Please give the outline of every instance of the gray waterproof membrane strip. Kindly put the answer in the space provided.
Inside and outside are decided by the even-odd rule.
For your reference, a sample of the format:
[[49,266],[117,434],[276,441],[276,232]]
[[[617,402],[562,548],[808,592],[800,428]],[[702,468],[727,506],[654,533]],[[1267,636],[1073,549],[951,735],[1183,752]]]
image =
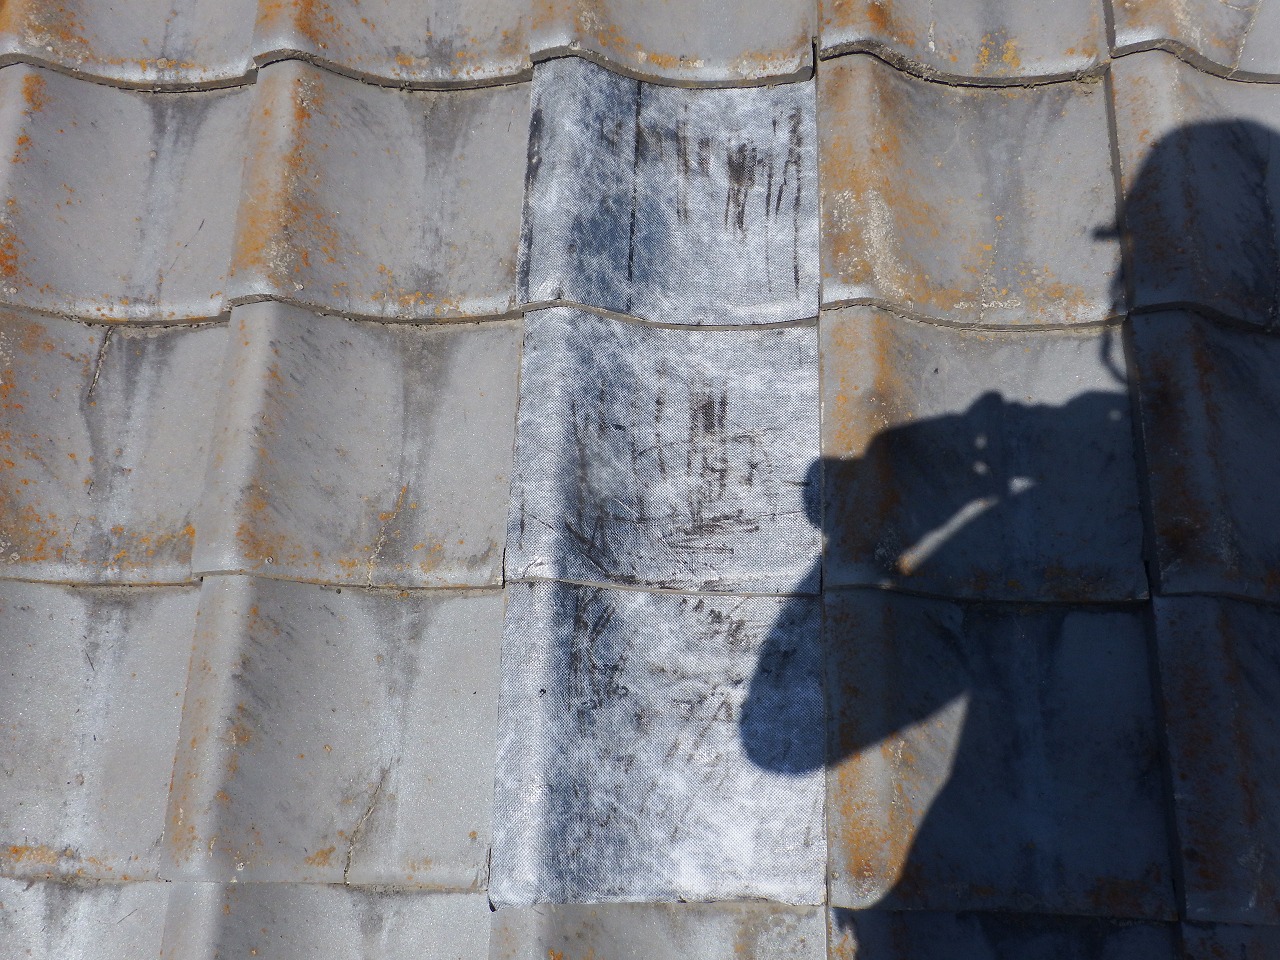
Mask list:
[[[626,79],[579,59],[541,64],[536,72],[520,283],[528,303],[573,303],[527,313],[505,570],[508,586],[490,896],[496,904],[762,899],[795,904],[821,903],[825,882],[820,635],[820,460],[817,329],[813,323],[761,326],[813,318],[818,310],[816,131],[813,83],[735,90],[666,89]],[[785,712],[786,741],[751,736],[750,724],[770,723]],[[732,329],[679,329],[708,323]]]

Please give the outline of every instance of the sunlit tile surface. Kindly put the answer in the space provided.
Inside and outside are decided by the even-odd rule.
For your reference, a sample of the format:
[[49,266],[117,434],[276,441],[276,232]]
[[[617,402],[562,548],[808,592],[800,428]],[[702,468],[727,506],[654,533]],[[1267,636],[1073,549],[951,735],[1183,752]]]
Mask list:
[[765,593],[814,592],[819,588],[818,355],[816,327],[703,332],[663,329],[562,308],[527,315],[516,460],[505,564],[508,579],[547,578],[696,590]]
[[818,308],[818,223],[816,106],[813,82],[734,90],[686,90],[633,81],[576,58],[548,62],[535,74],[521,272],[523,298],[530,303],[572,302],[669,324],[753,324],[813,317]]
[[813,598],[722,598],[614,590],[554,583],[510,586],[504,643],[492,897],[498,903],[765,899],[789,903],[817,903],[823,899],[825,848],[822,823],[822,703],[819,606]]

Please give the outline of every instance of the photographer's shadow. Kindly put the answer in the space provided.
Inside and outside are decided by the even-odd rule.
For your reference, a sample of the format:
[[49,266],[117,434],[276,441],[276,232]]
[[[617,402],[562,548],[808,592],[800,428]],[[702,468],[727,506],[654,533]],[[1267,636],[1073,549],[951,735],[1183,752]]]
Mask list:
[[[1164,772],[1144,614],[1138,602],[1143,596],[1144,539],[1133,446],[1129,380],[1142,377],[1141,356],[1113,367],[1115,389],[1082,391],[1063,405],[1023,404],[989,392],[960,412],[885,429],[858,458],[815,462],[808,482],[823,492],[810,517],[826,538],[823,637],[798,637],[780,626],[802,619],[784,614],[762,650],[740,718],[741,743],[755,765],[782,776],[827,770],[832,904],[877,910],[994,911],[1172,919],[1174,912]],[[1195,304],[1204,312],[1273,322],[1280,273],[1271,157],[1280,157],[1277,135],[1245,120],[1183,127],[1154,144],[1121,210],[1130,263],[1117,279],[1116,299],[1150,315]],[[825,716],[807,695],[815,677],[826,677]],[[1119,513],[1099,506],[1109,487],[1132,507]],[[1104,451],[1129,459],[1131,466],[1115,470]],[[856,915],[840,911],[836,923],[852,924]],[[1114,238],[1119,227],[1107,226],[1095,235]]]
[[[1140,618],[1054,604],[956,603],[942,598],[997,584],[994,593],[1100,586],[1098,581],[1130,567],[1141,572],[1141,528],[1108,531],[1114,512],[1098,507],[1098,484],[1116,473],[1107,452],[1130,449],[1127,399],[1122,392],[1090,391],[1060,406],[1023,404],[986,393],[960,414],[919,421],[878,434],[860,459],[815,462],[809,482],[824,489],[828,566],[864,587],[826,587],[824,638],[798,635],[786,626],[804,619],[784,613],[765,643],[739,720],[746,755],[760,768],[793,777],[828,767],[833,898],[850,905],[888,909],[1044,909],[1064,898],[1064,887],[1093,869],[1111,877],[1134,875],[1132,897],[1146,906],[1142,874],[1162,860],[1160,831],[1141,821],[1158,805],[1154,730],[1147,724],[1151,699]],[[1133,563],[1077,563],[1034,569],[1036,555],[1071,554],[1068,543],[1116,543]],[[1111,790],[1097,780],[1130,766],[1142,783]],[[797,687],[825,675],[827,710]],[[908,503],[894,494],[894,482],[920,494]],[[1110,896],[1095,884],[1081,899]],[[1143,829],[1155,839],[1133,841]]]

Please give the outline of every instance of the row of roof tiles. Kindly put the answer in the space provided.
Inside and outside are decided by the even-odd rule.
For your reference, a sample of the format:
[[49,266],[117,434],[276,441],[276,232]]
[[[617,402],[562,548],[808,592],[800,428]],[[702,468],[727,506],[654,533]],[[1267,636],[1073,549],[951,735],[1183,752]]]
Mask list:
[[993,85],[1062,78],[1096,69],[1108,56],[1109,19],[1116,54],[1162,46],[1211,72],[1248,78],[1280,79],[1280,17],[1262,0],[1231,4],[1150,0],[1087,0],[1029,5],[954,3],[941,8],[925,0],[789,0],[768,4],[698,0],[672,7],[657,0],[473,0],[465,4],[387,0],[364,4],[332,0],[238,0],[215,9],[173,0],[133,0],[107,8],[90,0],[25,0],[7,5],[0,22],[0,61],[44,64],[113,84],[184,89],[247,82],[263,64],[298,57],[379,84],[430,87],[478,85],[526,78],[534,61],[574,51],[644,78],[686,84],[753,84],[806,76],[812,69],[815,48],[822,58],[866,49],[919,74]]
[[[1274,607],[1215,597],[1156,598],[1153,628],[1143,608],[960,603],[874,590],[830,591],[825,598],[715,598],[548,583],[509,586],[506,639],[502,591],[370,591],[221,575],[194,586],[119,589],[0,581],[0,622],[6,643],[0,867],[5,877],[73,882],[309,883],[479,893],[499,903],[766,899],[854,908],[1008,912],[1280,925],[1275,869],[1279,815],[1273,726],[1280,615]],[[1159,772],[1165,740],[1173,773],[1171,797]],[[1176,816],[1178,847],[1170,851],[1168,809]]]
[[[1275,740],[1269,735],[1276,682],[1273,648],[1280,624],[1275,608],[1219,597],[1156,598],[1150,608],[958,603],[877,590],[832,590],[817,598],[710,597],[546,583],[509,586],[503,662],[521,667],[503,672],[490,898],[497,904],[608,900],[660,901],[749,898],[856,908],[1002,912],[1275,924]],[[1160,771],[1172,764],[1172,794]],[[1179,846],[1170,847],[1173,808]]]
[[377,891],[315,885],[187,885],[147,883],[76,888],[0,880],[0,933],[8,942],[28,945],[20,957],[44,960],[160,957],[166,960],[189,960],[225,956],[308,960],[319,955],[336,960],[446,960],[485,957],[495,960],[545,960],[548,956],[726,960],[747,956],[795,960],[944,960],[958,956],[987,960],[1014,956],[1071,960],[1217,960],[1222,957],[1266,958],[1280,946],[1274,929],[1203,924],[1140,923],[1079,918],[909,912],[857,913],[757,904],[560,906],[488,913],[482,897]]
[[[0,177],[0,303],[89,319],[173,322],[222,316],[230,305],[270,298],[349,315],[404,320],[462,319],[508,314],[522,304],[571,302],[668,323],[763,323],[816,316],[820,304],[869,303],[948,322],[989,326],[1095,323],[1132,308],[1188,303],[1250,323],[1270,324],[1277,303],[1276,189],[1259,180],[1280,114],[1280,86],[1236,83],[1204,74],[1165,54],[1148,52],[1116,63],[1110,80],[1000,89],[948,86],[909,76],[868,55],[836,59],[812,82],[760,89],[694,90],[641,84],[574,57],[541,64],[533,83],[470,92],[384,91],[295,62],[271,65],[252,88],[185,94],[151,94],[111,89],[21,65],[0,70],[0,110],[10,161]],[[1120,267],[1122,236],[1133,257],[1126,283]],[[1119,156],[1120,216],[1112,151]]]
[[[1266,476],[1274,469],[1276,390],[1268,374],[1280,348],[1275,336],[1177,311],[1137,316],[1127,357],[1115,329],[980,331],[925,324],[864,306],[825,312],[821,325],[682,331],[557,307],[530,312],[525,319],[442,326],[373,323],[320,315],[280,303],[238,306],[229,323],[125,328],[10,313],[0,319],[0,478],[0,571],[8,578],[102,584],[185,583],[204,573],[238,572],[340,585],[485,587],[506,577],[751,593],[813,593],[819,584],[890,586],[942,596],[1016,600],[1122,601],[1147,596],[1140,489],[1127,391],[1131,371],[1138,383],[1158,587],[1164,593],[1216,592],[1276,601],[1280,562],[1269,532]],[[942,551],[930,550],[929,533],[971,501],[986,505]]]

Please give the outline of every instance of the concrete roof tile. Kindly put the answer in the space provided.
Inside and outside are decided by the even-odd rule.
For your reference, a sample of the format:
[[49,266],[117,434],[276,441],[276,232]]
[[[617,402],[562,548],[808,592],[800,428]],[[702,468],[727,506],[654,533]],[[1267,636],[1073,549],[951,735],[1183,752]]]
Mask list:
[[528,0],[468,0],[464,4],[447,0],[377,0],[363,3],[340,0],[259,0],[250,6],[249,17],[256,16],[251,46],[245,48],[259,64],[297,55],[332,70],[377,84],[428,87],[473,85],[513,80],[529,74]]
[[[826,4],[815,64],[816,4],[803,0],[467,0],[241,0],[197,9],[185,0],[11,0],[0,12],[0,383],[0,730],[0,946],[47,960],[278,954],[285,958],[607,955],[814,957],[825,952],[824,907],[828,888],[832,957],[1137,958],[1275,952],[1278,815],[1272,809],[1276,552],[1269,506],[1280,238],[1274,171],[1280,104],[1280,81],[1280,5],[1116,2],[1119,59],[1108,59],[1100,0],[1024,5],[863,0]],[[495,902],[609,901],[488,909],[491,837]]]
[[120,328],[4,311],[0,319],[0,576],[85,583],[160,583],[190,581],[194,512],[199,499],[221,383],[217,374],[226,343],[225,324],[162,328]]
[[855,51],[870,51],[908,72],[934,77],[996,85],[1074,76],[1097,68],[1108,55],[1103,0],[1074,0],[1031,4],[964,2],[936,5],[928,0],[823,0],[819,48],[823,58]]
[[1147,595],[1139,495],[1124,359],[1118,332],[1095,329],[991,332],[912,321],[869,307],[851,307],[822,314],[825,571],[827,585],[880,585],[953,597],[1080,602],[1133,599]]
[[1131,257],[1130,280],[1135,308],[1194,305],[1242,321],[1263,325],[1276,324],[1280,308],[1280,188],[1267,166],[1280,147],[1280,85],[1233,82],[1207,75],[1167,55],[1155,52],[1123,58],[1113,65],[1118,152],[1125,196],[1124,225]]
[[0,302],[91,319],[168,321],[219,316],[229,304],[273,297],[369,317],[420,320],[505,314],[513,311],[529,93],[529,84],[448,93],[383,90],[294,61],[268,66],[254,85],[225,91],[156,94],[114,89],[21,65],[0,70],[0,96],[12,162],[3,167],[4,208],[0,213]]
[[961,604],[874,590],[838,591],[826,594],[827,693],[830,715],[827,804],[831,858],[830,899],[834,906],[921,910],[979,910],[1156,919],[1175,918],[1163,790],[1158,776],[1160,749],[1144,617],[1134,609],[1084,610],[1065,607]]
[[533,0],[531,43],[540,58],[571,52],[602,60],[615,69],[642,77],[694,85],[717,84],[756,84],[807,75],[812,69],[813,4],[804,0],[777,0],[766,5],[743,0],[690,0],[673,6],[663,0]]
[[346,883],[483,891],[487,873],[503,596],[500,591],[366,591],[221,575],[204,579],[164,836],[167,878],[198,881]]
[[0,18],[0,63],[19,61],[49,65],[67,72],[118,85],[183,89],[251,82],[258,65],[289,57],[302,57],[332,70],[387,85],[441,86],[468,85],[512,79],[528,73],[527,3],[510,0],[469,0],[464,4],[384,0],[371,4],[285,0],[235,0],[214,6],[177,0],[131,0],[108,7],[86,0],[18,0]]
[[161,955],[169,886],[159,882],[75,885],[58,882],[33,882],[0,877],[0,942],[25,960],[130,960]]
[[1280,394],[1274,374],[1280,361],[1280,338],[1231,327],[1186,313],[1157,313],[1134,318],[1133,339],[1155,550],[1162,593],[1215,592],[1275,601],[1280,598],[1280,546],[1276,540],[1276,505],[1271,482],[1280,466]]
[[1112,3],[1116,52],[1121,54],[1156,48],[1170,50],[1202,70],[1240,79],[1280,79],[1280,13],[1275,4],[1254,0],[1231,4],[1218,3],[1211,0],[1181,0],[1175,4],[1159,0],[1116,0]]
[[75,879],[135,880],[156,877],[174,749],[177,742],[197,595],[196,587],[108,588],[0,581],[0,655],[5,665],[0,681],[5,717],[0,744],[0,875],[24,878],[51,876]]
[[375,324],[313,314],[296,307],[266,303],[238,307],[232,315],[230,347],[222,379],[227,383],[196,527],[195,566],[201,573],[239,571],[330,583],[389,586],[479,586],[500,584],[516,409],[516,390],[522,330],[519,321],[441,326]]
[[253,97],[253,88],[179,95],[118,90],[23,65],[0,69],[0,145],[11,161],[0,166],[0,302],[50,312],[103,320],[168,320],[217,316],[223,312],[239,191],[244,128]]
[[1192,920],[1276,925],[1280,917],[1280,882],[1273,865],[1280,854],[1280,748],[1275,735],[1275,705],[1280,697],[1280,612],[1275,608],[1222,597],[1156,597],[1155,622],[1174,791],[1174,803],[1183,867],[1187,917]]
[[597,58],[625,72],[663,81],[697,85],[754,84],[806,75],[812,69],[813,5],[805,0],[790,0],[765,6],[743,1],[699,0],[673,8],[655,0],[469,0],[465,4],[387,0],[358,4],[329,0],[235,0],[217,9],[177,0],[131,0],[108,9],[85,0],[19,0],[0,19],[0,63],[22,62],[48,65],[73,74],[121,86],[184,89],[252,82],[259,66],[294,57],[376,85],[439,88],[483,85],[527,78],[533,59],[545,59],[573,52]]
[[232,264],[231,296],[239,300],[277,298],[312,305],[333,312],[388,319],[458,318],[507,313],[515,307],[515,276],[529,104],[529,84],[444,93],[386,90],[341,77],[298,62],[283,62],[264,69],[256,82],[252,121],[240,133],[249,143]]
[[282,960],[362,960],[374,955],[380,960],[449,960],[485,957],[489,938],[489,907],[483,895],[449,894],[353,888],[339,885],[238,882],[229,884],[172,884],[162,955],[166,960],[205,960],[210,957],[270,957]]
[[47,64],[75,74],[115,84],[188,87],[223,84],[243,79],[253,65],[249,54],[256,0],[232,0],[214,5],[168,0],[132,0],[108,5],[85,0],[18,0],[6,4],[0,19],[0,63],[22,62]]
[[871,56],[844,57],[825,64],[818,81],[821,135],[823,303],[872,302],[947,321],[992,326],[1031,326],[1102,321],[1121,309],[1118,244],[1099,231],[1114,224],[1116,199],[1108,150],[1106,87],[1098,82],[1077,82],[1005,89],[951,86],[907,76]]

